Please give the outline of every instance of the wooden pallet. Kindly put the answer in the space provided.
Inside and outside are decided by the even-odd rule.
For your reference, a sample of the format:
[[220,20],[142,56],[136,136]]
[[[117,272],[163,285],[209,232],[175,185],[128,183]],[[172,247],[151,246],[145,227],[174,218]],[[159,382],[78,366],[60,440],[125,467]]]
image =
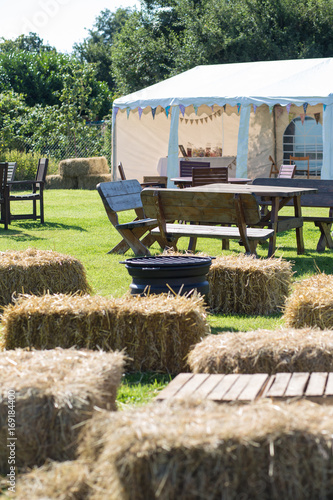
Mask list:
[[242,403],[251,402],[263,398],[270,398],[280,400],[288,400],[294,398],[303,398],[320,403],[333,404],[333,373],[316,372],[312,373],[304,372],[296,373],[278,373],[272,376],[263,373],[251,374],[202,374],[182,373],[175,377],[158,395],[154,400],[159,401],[173,399],[182,399],[189,397],[211,400],[218,402],[238,402]]

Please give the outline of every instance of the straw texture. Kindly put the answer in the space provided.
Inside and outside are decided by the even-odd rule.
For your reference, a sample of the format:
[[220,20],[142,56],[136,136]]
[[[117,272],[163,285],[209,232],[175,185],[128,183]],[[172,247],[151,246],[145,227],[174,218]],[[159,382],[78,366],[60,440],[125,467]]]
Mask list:
[[68,159],[60,161],[59,166],[59,175],[63,177],[77,177],[89,175],[104,174],[109,174],[109,169],[106,157],[101,157],[79,158]]
[[299,330],[293,329],[283,329],[271,331],[267,330],[260,330],[245,332],[228,332],[217,335],[210,335],[201,342],[195,345],[189,354],[188,361],[191,371],[195,373],[263,373],[273,374],[280,372],[328,372],[333,371],[333,332],[307,328]]
[[292,273],[292,264],[280,258],[260,259],[240,253],[239,255],[224,255],[216,257],[213,261],[208,274],[208,279],[210,288],[208,299],[209,306],[215,313],[261,315],[277,312],[284,306],[286,298],[290,292]]
[[123,372],[125,359],[123,354],[118,352],[110,353],[58,349],[45,351],[27,351],[19,349],[0,353],[1,386],[0,391],[0,473],[6,474],[7,468],[8,450],[7,446],[8,430],[7,422],[8,412],[7,404],[9,391],[15,392],[15,408],[16,466],[20,468],[41,465],[48,458],[56,460],[65,460],[74,458],[79,427],[74,427],[91,417],[95,407],[116,410],[116,394]]
[[303,280],[296,284],[292,293],[286,302],[283,319],[284,318],[286,326],[294,328],[315,327],[322,329],[333,329],[333,276],[322,273]]
[[[154,404],[138,409],[113,414],[101,412],[87,423],[76,469],[72,469],[72,480],[67,473],[65,484],[61,485],[57,498],[78,498],[62,496],[75,485],[83,492],[85,483],[89,488],[89,493],[79,498],[93,500],[145,500],[149,499],[170,500],[222,500],[298,500],[329,499],[333,497],[333,461],[332,456],[333,408],[308,402],[271,404],[266,402],[237,406],[184,402],[174,404]],[[24,479],[18,489],[29,498],[53,498],[55,470],[50,475],[45,471],[35,472]],[[88,481],[85,475],[84,464],[89,467]]]
[[0,252],[0,307],[12,302],[15,295],[22,293],[30,293],[38,295],[46,293],[74,293],[79,292],[86,293],[90,293],[90,287],[87,281],[86,272],[83,265],[80,261],[73,257],[65,255],[49,250],[39,250],[32,248],[22,251],[12,251]]
[[10,305],[5,308],[2,316],[3,332],[3,343],[6,350],[18,347],[32,347],[40,349],[49,349],[58,346],[65,348],[72,347],[109,350],[125,350],[130,359],[127,366],[127,370],[158,371],[176,373],[188,369],[186,359],[191,347],[209,333],[210,329],[202,296],[194,294],[189,297],[168,294],[154,295],[144,297],[127,295],[121,298],[107,298],[99,296],[73,296],[58,294],[59,295],[29,296],[23,297],[14,305]]

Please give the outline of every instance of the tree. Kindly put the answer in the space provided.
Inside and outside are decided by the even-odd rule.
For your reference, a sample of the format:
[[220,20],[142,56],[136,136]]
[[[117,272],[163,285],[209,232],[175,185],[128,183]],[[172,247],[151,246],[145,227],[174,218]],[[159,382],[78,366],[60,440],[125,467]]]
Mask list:
[[113,12],[108,9],[103,10],[97,18],[94,27],[89,31],[89,35],[82,43],[74,45],[74,54],[83,62],[94,63],[96,66],[96,76],[98,80],[106,82],[111,90],[114,88],[114,80],[112,72],[112,65],[111,48],[114,42],[115,36],[121,31],[127,20],[130,16],[132,11],[129,9],[120,8]]

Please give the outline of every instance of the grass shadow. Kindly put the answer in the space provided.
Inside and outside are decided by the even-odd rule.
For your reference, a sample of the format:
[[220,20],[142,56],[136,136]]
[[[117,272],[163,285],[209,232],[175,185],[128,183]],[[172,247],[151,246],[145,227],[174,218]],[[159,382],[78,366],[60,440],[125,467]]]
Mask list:
[[[72,225],[57,223],[46,222],[42,225],[39,221],[27,222],[19,221],[15,221],[15,226],[27,230],[41,230],[39,231],[48,230],[71,230],[83,232],[87,232],[87,229],[85,229],[81,226]],[[11,224],[9,228],[13,227]]]

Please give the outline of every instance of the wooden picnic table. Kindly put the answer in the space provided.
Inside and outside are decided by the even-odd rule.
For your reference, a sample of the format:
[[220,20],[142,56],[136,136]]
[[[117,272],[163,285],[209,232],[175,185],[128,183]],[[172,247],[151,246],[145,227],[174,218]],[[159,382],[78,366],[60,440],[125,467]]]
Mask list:
[[333,373],[327,372],[316,372],[310,373],[306,372],[282,373],[271,375],[266,373],[246,374],[238,374],[232,373],[228,374],[180,373],[161,391],[155,399],[157,401],[195,397],[196,399],[211,400],[222,403],[231,402],[245,403],[265,398],[270,398],[274,400],[307,399],[319,403],[333,404]]
[[[203,186],[186,188],[186,191],[194,191],[220,193],[232,193],[240,195],[243,193],[250,193],[258,197],[259,203],[261,199],[270,199],[270,204],[269,209],[267,209],[260,224],[275,230],[269,241],[268,257],[273,256],[276,248],[276,233],[292,229],[296,229],[297,255],[304,254],[303,222],[301,206],[301,197],[303,194],[316,193],[318,189],[312,188],[277,186],[270,186],[246,184],[221,183],[223,184],[211,184]],[[279,211],[291,200],[294,206],[294,216],[279,221]]]
[[[190,177],[175,177],[170,179],[171,181],[175,183],[175,185],[182,189],[183,188],[191,187],[192,185],[192,176],[188,176]],[[252,181],[251,179],[245,178],[237,178],[229,177],[228,179],[228,183],[241,184],[246,184]]]

